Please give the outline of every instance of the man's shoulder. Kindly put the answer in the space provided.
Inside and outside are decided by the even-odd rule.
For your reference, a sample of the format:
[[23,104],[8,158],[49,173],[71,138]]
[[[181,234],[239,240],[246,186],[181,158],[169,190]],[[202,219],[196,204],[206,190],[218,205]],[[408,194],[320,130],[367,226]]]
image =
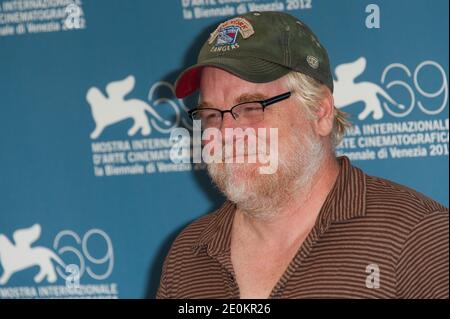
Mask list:
[[431,214],[440,213],[448,215],[448,208],[424,194],[407,186],[400,184],[384,178],[374,176],[366,175],[366,209],[368,212],[373,211],[385,210],[389,214],[393,213],[397,216],[419,221]]
[[208,236],[213,235],[221,219],[229,212],[229,208],[231,204],[227,200],[222,206],[217,209],[210,212],[200,217],[193,221],[189,224],[181,231],[173,242],[171,250],[171,255],[181,250],[185,251],[186,249],[190,249],[194,248],[197,244],[201,244],[202,239],[208,238]]
[[386,179],[372,176],[366,176],[366,219],[370,224],[369,229],[374,230],[375,237],[371,238],[375,247],[386,238],[382,245],[387,264],[390,257],[393,263],[392,272],[395,284],[396,296],[400,298],[448,298],[448,233],[449,217],[448,208],[427,196],[413,189]]
[[174,244],[181,244],[183,245],[190,244],[194,245],[202,234],[203,234],[206,229],[215,219],[217,214],[218,214],[218,210],[214,210],[196,219],[190,223],[185,227],[183,229],[175,239]]

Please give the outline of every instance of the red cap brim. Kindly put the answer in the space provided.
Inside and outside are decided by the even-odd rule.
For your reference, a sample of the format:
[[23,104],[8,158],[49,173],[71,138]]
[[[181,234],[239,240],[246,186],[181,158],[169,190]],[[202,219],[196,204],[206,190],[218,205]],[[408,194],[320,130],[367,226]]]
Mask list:
[[183,98],[193,93],[199,88],[200,84],[201,71],[203,68],[203,66],[192,66],[184,71],[178,78],[175,83],[175,94],[177,98]]

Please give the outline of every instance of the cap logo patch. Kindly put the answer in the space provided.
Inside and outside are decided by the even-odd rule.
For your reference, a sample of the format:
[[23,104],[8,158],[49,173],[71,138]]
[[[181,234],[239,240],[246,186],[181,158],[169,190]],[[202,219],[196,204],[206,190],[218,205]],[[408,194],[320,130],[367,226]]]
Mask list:
[[239,27],[234,26],[230,26],[224,28],[219,31],[217,37],[216,46],[227,45],[232,45],[236,43],[237,35],[239,31]]
[[244,18],[238,17],[221,23],[209,37],[208,44],[212,45],[214,41],[216,41],[214,45],[211,49],[211,52],[222,51],[226,51],[234,49],[239,47],[237,40],[238,33],[240,33],[243,39],[246,39],[251,36],[255,33],[253,28],[251,24]]
[[314,56],[308,55],[306,59],[308,64],[311,68],[316,69],[319,67],[319,63],[318,59]]

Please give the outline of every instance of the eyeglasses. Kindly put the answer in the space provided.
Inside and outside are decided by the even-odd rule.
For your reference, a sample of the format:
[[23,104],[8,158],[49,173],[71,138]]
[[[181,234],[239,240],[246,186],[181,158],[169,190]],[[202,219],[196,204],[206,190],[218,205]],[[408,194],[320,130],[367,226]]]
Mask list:
[[264,109],[269,106],[284,100],[291,96],[291,92],[287,92],[264,100],[239,103],[228,110],[221,110],[214,108],[198,108],[188,111],[189,116],[194,120],[200,120],[203,128],[220,128],[222,124],[224,113],[230,113],[234,119],[242,126],[256,124],[264,119]]

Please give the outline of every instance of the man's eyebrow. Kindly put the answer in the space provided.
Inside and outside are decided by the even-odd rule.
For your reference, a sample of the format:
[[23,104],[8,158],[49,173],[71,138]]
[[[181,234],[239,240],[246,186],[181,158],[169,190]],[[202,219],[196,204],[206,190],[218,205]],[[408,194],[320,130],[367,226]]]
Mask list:
[[214,108],[214,107],[211,103],[204,101],[200,102],[197,106],[197,108]]
[[250,93],[246,93],[241,95],[237,98],[235,100],[236,103],[241,103],[255,101],[259,101],[267,99],[267,97],[265,94],[259,93],[254,93],[248,94]]

